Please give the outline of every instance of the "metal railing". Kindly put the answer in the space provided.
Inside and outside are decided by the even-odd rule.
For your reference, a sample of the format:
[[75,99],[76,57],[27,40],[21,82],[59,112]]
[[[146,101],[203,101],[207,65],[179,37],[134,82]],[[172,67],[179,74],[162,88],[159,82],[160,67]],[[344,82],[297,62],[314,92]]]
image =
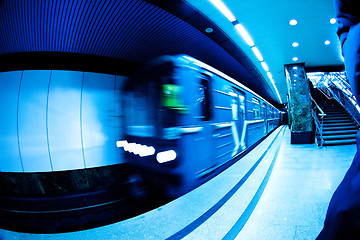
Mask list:
[[323,119],[326,115],[313,98],[311,98],[311,99],[313,103],[312,115],[313,117],[316,129],[315,130],[316,142],[319,147],[322,147],[324,142],[323,133]]
[[339,102],[349,114],[353,117],[356,122],[360,125],[360,108],[356,101],[356,99],[352,92],[350,85],[347,80],[346,76],[344,72],[338,73],[340,72],[335,72],[331,73],[319,73],[316,77],[316,82],[314,85],[322,91],[326,95],[330,98],[333,98]]

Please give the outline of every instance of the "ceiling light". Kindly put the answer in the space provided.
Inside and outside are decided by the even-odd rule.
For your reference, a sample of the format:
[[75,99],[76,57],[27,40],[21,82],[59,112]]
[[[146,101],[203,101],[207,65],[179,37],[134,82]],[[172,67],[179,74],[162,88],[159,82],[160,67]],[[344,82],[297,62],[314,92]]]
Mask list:
[[267,72],[267,76],[268,76],[275,90],[277,95],[280,102],[281,104],[282,102],[282,101],[279,93],[275,83],[272,76],[271,72]]
[[213,32],[213,28],[209,28],[211,27],[205,29],[206,34],[207,33],[212,33]]
[[331,24],[335,24],[337,22],[336,18],[331,18],[330,21]]
[[261,62],[261,64],[264,70],[267,72],[269,71],[269,69],[266,63],[267,62]]
[[329,39],[328,41],[327,39],[324,43],[326,44],[324,45],[329,45],[330,43]]
[[293,19],[289,21],[289,24],[293,26],[297,25],[297,20]]
[[245,41],[250,47],[253,47],[255,45],[252,39],[244,27],[240,24],[236,24],[235,27]]
[[232,22],[236,21],[236,19],[234,15],[232,13],[227,7],[221,0],[210,0],[215,6],[217,9],[221,11],[230,22]]
[[298,61],[298,59],[299,58],[295,57],[291,60],[296,61]]
[[293,45],[292,46],[294,47],[298,47],[299,45],[299,43],[295,42],[291,44]]
[[259,61],[262,62],[264,60],[262,56],[257,47],[255,47],[255,46],[251,48],[254,53]]

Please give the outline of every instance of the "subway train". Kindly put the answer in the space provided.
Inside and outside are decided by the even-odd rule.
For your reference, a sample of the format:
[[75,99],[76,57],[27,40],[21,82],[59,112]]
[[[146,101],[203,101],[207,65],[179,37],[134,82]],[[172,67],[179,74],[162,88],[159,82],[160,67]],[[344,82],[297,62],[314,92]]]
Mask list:
[[144,181],[149,184],[163,190],[166,196],[173,197],[178,197],[207,181],[239,159],[243,154],[269,133],[280,125],[281,112],[260,96],[237,81],[212,67],[198,60],[186,55],[164,56],[151,62],[135,76],[126,82],[122,94],[122,102],[124,118],[123,138],[116,142],[117,147],[122,149],[125,159],[135,172],[139,174]]

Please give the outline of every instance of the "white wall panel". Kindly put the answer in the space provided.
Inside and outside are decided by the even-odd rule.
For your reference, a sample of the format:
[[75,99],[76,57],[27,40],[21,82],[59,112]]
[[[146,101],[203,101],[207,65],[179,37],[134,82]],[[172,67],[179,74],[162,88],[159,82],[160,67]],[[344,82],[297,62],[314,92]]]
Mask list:
[[[114,120],[115,122],[115,135],[116,141],[124,139],[122,129],[123,131],[123,120],[122,103],[121,92],[122,90],[127,77],[121,76],[116,76],[115,91],[115,116],[116,116]],[[116,154],[119,162],[124,162],[123,155],[124,151],[120,151],[119,147],[116,150]]]
[[81,169],[85,167],[84,162],[81,140],[80,115],[81,89],[82,84],[83,72],[67,71],[59,71],[53,70],[51,78],[48,105],[48,134],[51,159],[54,171],[61,170]]
[[0,73],[0,114],[1,112],[0,122],[0,171],[5,172],[22,172],[23,170],[20,157],[18,144],[17,129],[17,109],[19,86],[21,79],[22,71],[14,71],[12,72],[6,72]]
[[82,106],[82,129],[83,143],[86,167],[95,167],[115,164],[119,163],[116,155],[115,124],[115,102],[114,98],[115,84],[115,76],[95,73],[85,73],[83,85]]
[[26,70],[0,73],[0,108],[2,115],[0,119],[0,171],[13,172],[42,172],[78,169],[116,164],[124,162],[120,151],[116,147],[116,141],[122,139],[121,90],[126,77],[103,74],[78,72],[74,71]]
[[25,172],[41,172],[52,171],[52,169],[48,149],[46,120],[48,88],[51,70],[44,71],[40,70],[32,70],[30,71],[24,71],[21,84],[19,99],[18,119],[19,139],[20,151],[22,158],[23,167]]

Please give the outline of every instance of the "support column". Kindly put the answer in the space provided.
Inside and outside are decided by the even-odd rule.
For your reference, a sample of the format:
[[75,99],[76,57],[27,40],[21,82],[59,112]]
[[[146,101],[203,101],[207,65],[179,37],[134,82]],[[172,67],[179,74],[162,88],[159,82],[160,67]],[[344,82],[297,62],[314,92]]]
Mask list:
[[289,117],[291,119],[291,123],[290,127],[291,131],[291,144],[307,144],[314,143],[313,123],[312,110],[312,104],[310,94],[310,90],[308,80],[305,71],[304,64],[292,64],[288,65],[285,65],[285,72],[287,84],[288,91],[288,95]]

